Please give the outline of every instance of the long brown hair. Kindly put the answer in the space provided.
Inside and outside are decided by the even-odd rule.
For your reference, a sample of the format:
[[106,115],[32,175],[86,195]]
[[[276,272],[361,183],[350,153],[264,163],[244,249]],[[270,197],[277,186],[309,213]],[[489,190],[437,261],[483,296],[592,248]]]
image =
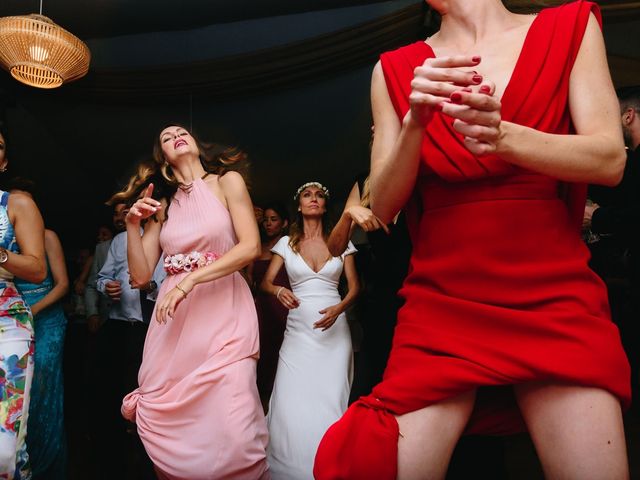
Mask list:
[[[171,125],[189,131],[179,123],[171,123],[164,126],[157,134],[154,141],[152,158],[139,163],[134,174],[129,180],[125,188],[111,197],[106,204],[113,205],[119,203],[131,204],[136,200],[149,183],[154,183],[154,198],[159,199],[165,198],[169,204],[180,184],[163,154],[160,139],[160,133]],[[212,143],[203,143],[194,134],[190,132],[195,141],[199,151],[200,162],[206,172],[222,176],[229,171],[238,171],[248,184],[247,174],[249,166],[246,153],[238,148]]]

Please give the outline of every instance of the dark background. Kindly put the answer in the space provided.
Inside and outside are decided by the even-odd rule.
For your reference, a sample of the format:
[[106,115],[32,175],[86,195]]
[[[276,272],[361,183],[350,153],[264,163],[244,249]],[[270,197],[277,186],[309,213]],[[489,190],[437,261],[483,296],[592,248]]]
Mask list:
[[[337,201],[344,199],[357,173],[367,168],[370,123],[369,86],[371,70],[380,53],[424,37],[430,20],[421,0],[364,1],[318,0],[184,0],[180,3],[163,0],[45,0],[42,13],[86,41],[93,54],[89,76],[50,92],[19,85],[8,73],[0,70],[0,115],[7,122],[10,166],[5,178],[21,174],[38,182],[40,203],[47,225],[59,233],[66,248],[92,244],[96,228],[109,210],[101,204],[125,181],[135,163],[150,154],[155,135],[168,121],[189,124],[202,139],[241,146],[249,153],[252,164],[252,195],[257,205],[271,199],[288,200],[299,184],[316,179],[326,184]],[[612,71],[617,86],[640,83],[640,8],[628,2],[600,2],[605,18],[605,33]],[[38,0],[2,0],[0,16],[38,13]],[[525,12],[538,5],[563,3],[510,1],[513,10]]]

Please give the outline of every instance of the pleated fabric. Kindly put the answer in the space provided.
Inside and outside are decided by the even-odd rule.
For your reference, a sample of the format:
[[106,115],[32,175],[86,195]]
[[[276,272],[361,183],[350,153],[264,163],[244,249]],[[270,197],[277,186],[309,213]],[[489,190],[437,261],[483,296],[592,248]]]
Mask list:
[[[139,373],[139,388],[124,398],[122,412],[125,418],[136,422],[138,432],[148,454],[162,478],[177,480],[210,480],[219,479],[256,480],[267,471],[266,457],[267,429],[256,386],[256,363],[259,351],[258,326],[254,302],[248,286],[239,272],[218,279],[197,285],[178,306],[173,317],[165,324],[156,323],[154,311],[146,338],[142,363]],[[237,243],[229,212],[209,189],[203,179],[197,179],[189,192],[178,190],[168,210],[168,218],[160,233],[160,242],[165,255],[200,251],[223,255]],[[158,303],[186,274],[168,275],[162,285],[158,297]]]

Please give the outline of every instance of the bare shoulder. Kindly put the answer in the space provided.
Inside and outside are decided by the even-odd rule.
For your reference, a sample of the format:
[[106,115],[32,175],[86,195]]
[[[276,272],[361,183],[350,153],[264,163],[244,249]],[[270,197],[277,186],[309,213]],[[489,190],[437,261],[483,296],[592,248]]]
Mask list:
[[381,84],[386,86],[386,82],[384,76],[382,65],[380,60],[378,60],[373,69],[372,74],[372,81],[371,79],[372,86],[372,90],[375,89],[376,85]]
[[33,200],[29,195],[22,193],[10,193],[8,201],[8,205],[10,209],[17,209],[21,211],[24,211],[32,208],[37,210],[37,206]]
[[594,13],[590,12],[585,33],[585,37],[591,36],[595,36],[597,38],[602,37],[602,32],[599,21],[597,19]]
[[45,229],[44,239],[45,245],[45,250],[49,256],[50,254],[62,252],[62,245],[60,240],[58,236],[54,231],[49,229]]
[[33,199],[28,195],[21,193],[13,193],[9,195],[7,207],[12,223],[15,223],[20,218],[29,218],[30,221],[36,218],[41,217],[39,209]]
[[225,197],[241,195],[247,191],[246,184],[241,174],[234,171],[230,171],[219,177],[219,184],[225,196]]
[[245,186],[245,181],[241,174],[235,171],[228,171],[223,175],[219,177],[219,181],[221,185],[224,189],[227,186],[232,187]]
[[54,231],[49,229],[45,229],[45,242],[49,244],[53,244],[60,243],[59,237],[58,236]]

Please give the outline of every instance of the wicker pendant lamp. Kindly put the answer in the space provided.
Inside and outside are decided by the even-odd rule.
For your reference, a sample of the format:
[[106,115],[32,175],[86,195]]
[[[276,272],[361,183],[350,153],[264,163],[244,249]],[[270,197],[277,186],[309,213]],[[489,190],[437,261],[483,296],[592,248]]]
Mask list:
[[40,4],[40,14],[6,17],[0,18],[0,64],[17,80],[25,84],[35,87],[49,89],[58,87],[65,83],[78,79],[87,73],[90,61],[90,52],[87,46],[81,40],[46,17],[42,15],[42,0]]

